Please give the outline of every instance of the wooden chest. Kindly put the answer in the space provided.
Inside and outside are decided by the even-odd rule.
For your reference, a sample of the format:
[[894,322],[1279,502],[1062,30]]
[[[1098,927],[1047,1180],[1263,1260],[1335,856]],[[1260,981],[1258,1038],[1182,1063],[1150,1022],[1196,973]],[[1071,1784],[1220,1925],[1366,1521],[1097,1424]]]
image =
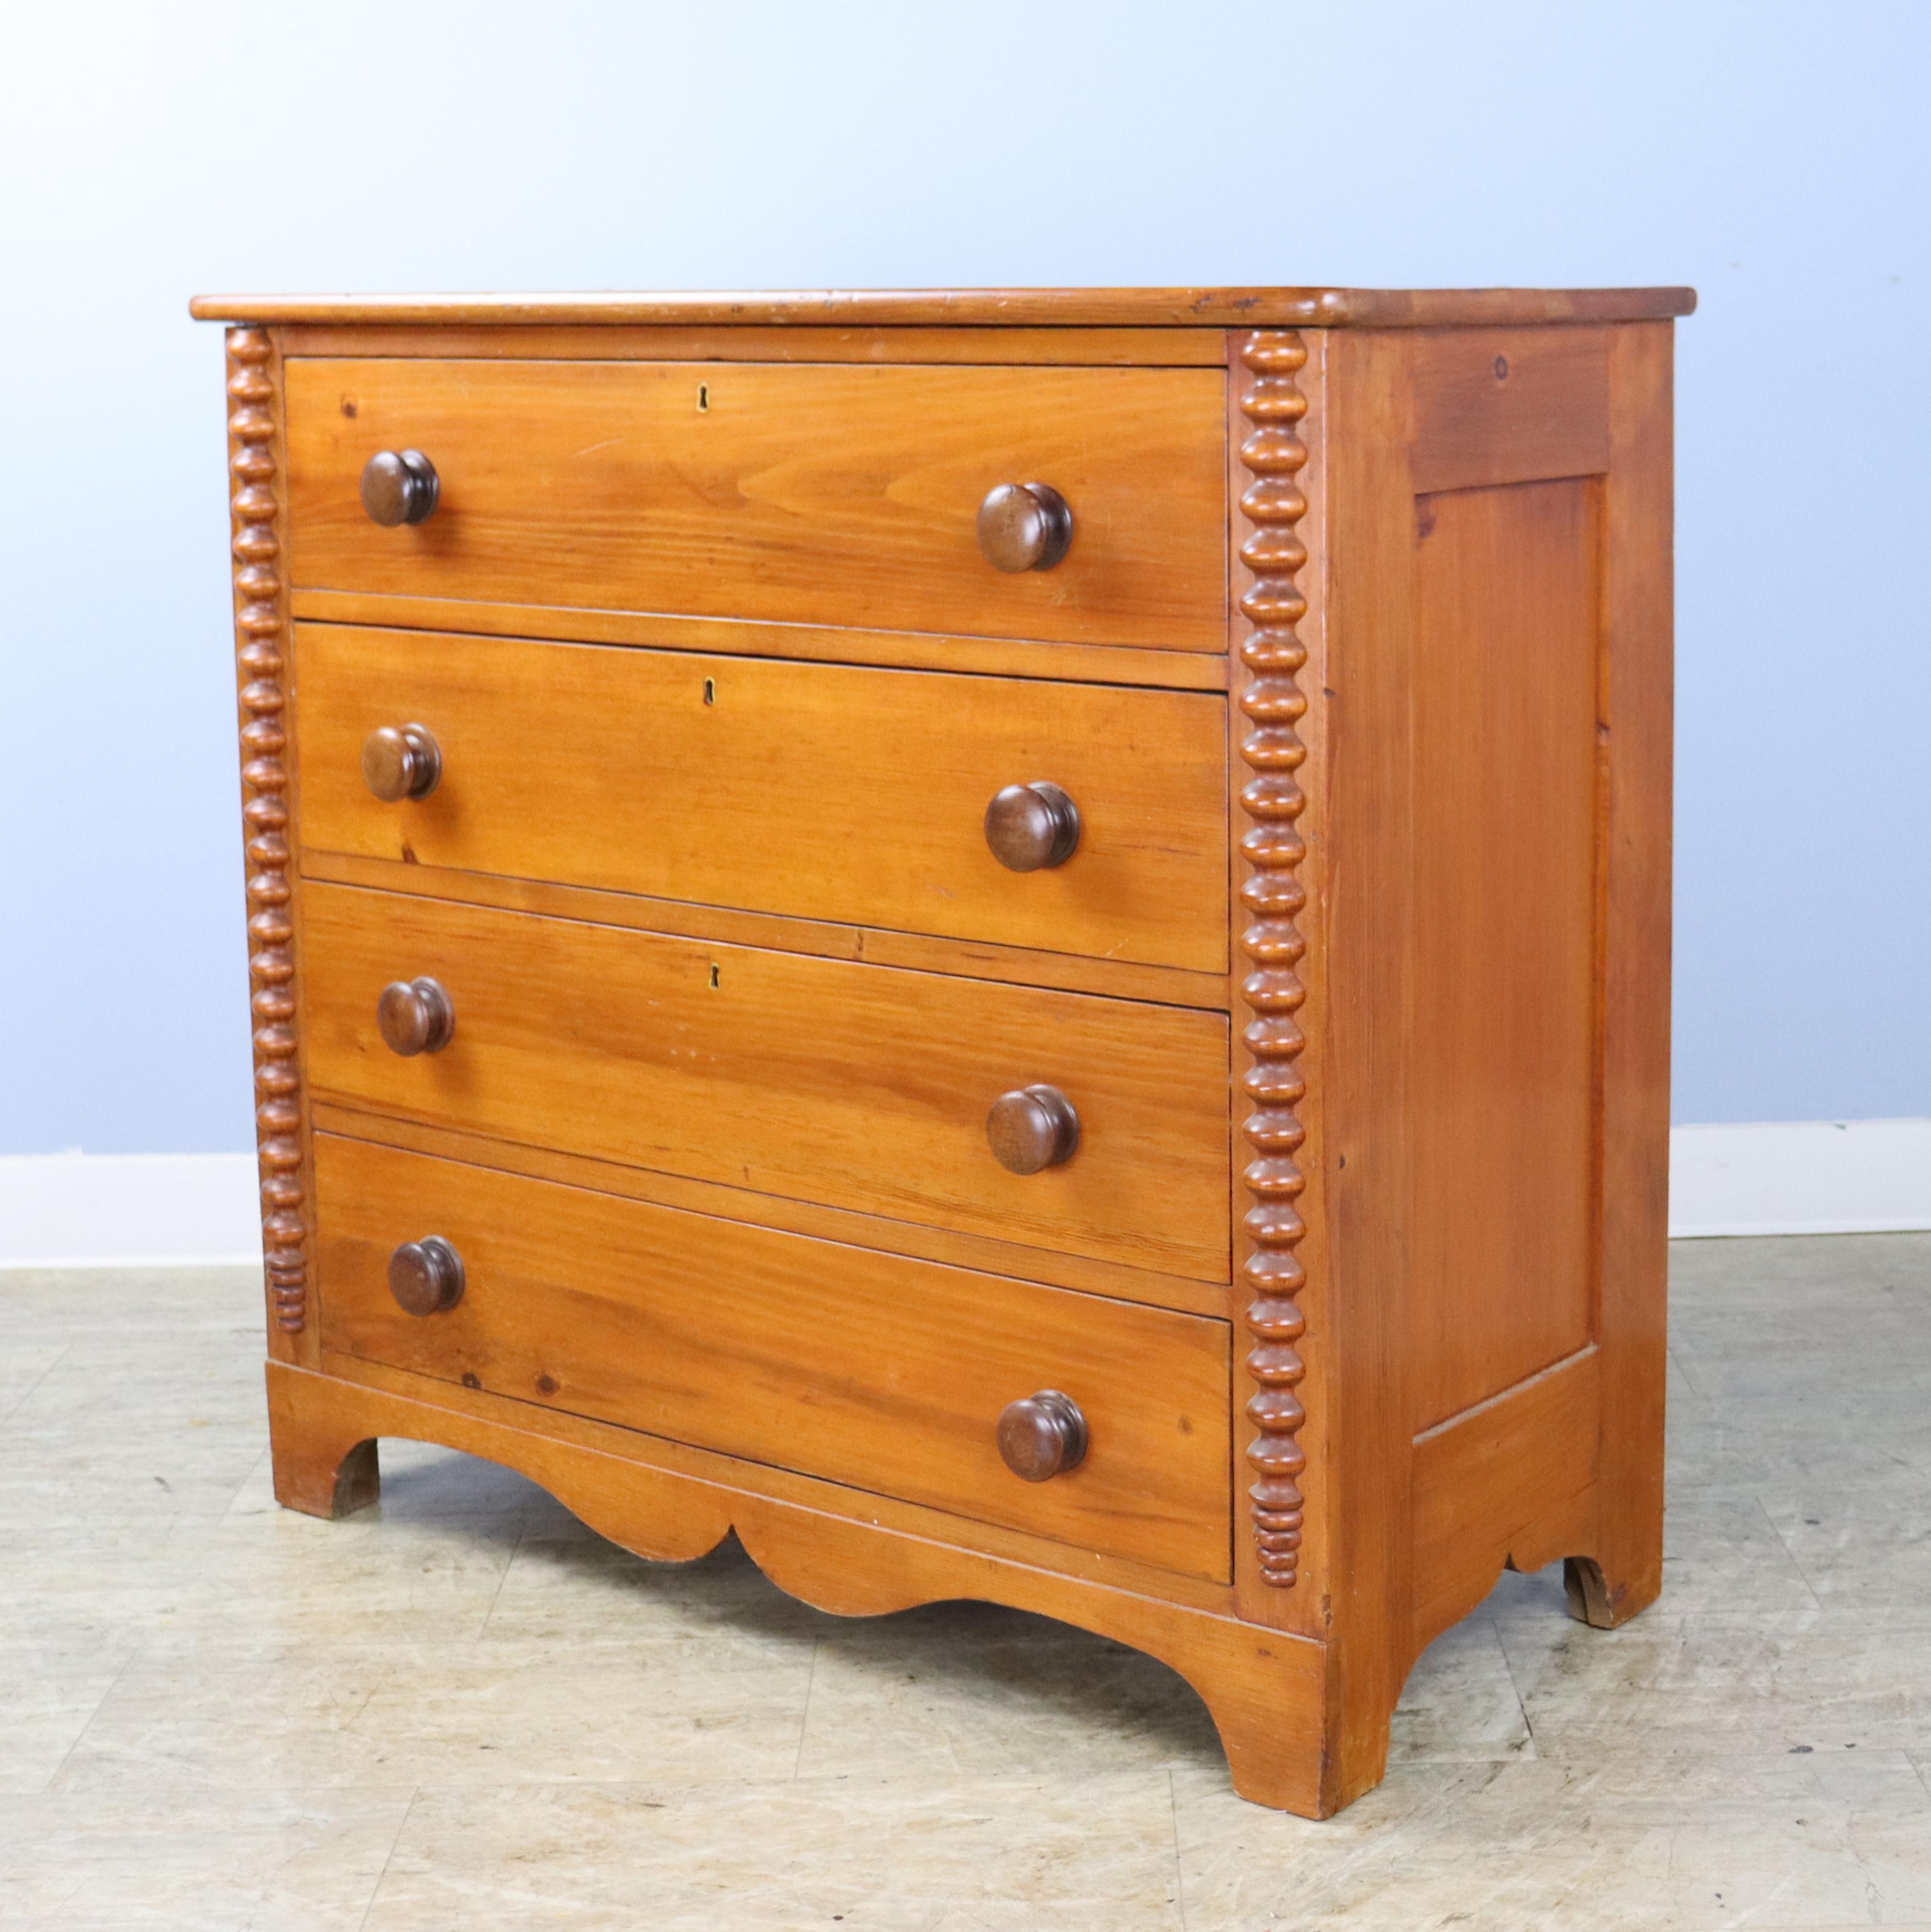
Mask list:
[[1500,1568],[1566,1560],[1575,1613],[1611,1625],[1656,1597],[1660,1563],[1669,904],[1671,327],[1688,292],[1275,290],[409,299],[205,298],[227,335],[242,750],[275,1472],[284,1504],[326,1516],[373,1502],[381,1435],[443,1443],[517,1467],[632,1551],[690,1559],[733,1531],[779,1586],[842,1614],[971,1596],[1038,1610],[1143,1648],[1185,1676],[1217,1718],[1238,1790],[1262,1803],[1324,1816],[1377,1781],[1401,1682],[1421,1648],[1483,1598]]

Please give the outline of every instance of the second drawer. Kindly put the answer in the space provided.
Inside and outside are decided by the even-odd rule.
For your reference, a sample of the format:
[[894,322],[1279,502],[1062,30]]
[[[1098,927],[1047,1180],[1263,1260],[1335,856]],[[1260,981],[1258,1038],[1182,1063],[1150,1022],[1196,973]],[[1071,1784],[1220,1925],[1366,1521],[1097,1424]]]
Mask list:
[[[1215,1282],[1227,1280],[1229,1262],[1228,1023],[1221,1014],[716,944],[312,881],[302,891],[308,1078],[318,1098],[747,1189]],[[1041,1086],[1059,1090],[1077,1118],[1077,1144],[1069,1159],[1023,1174],[1001,1165],[988,1137],[994,1102]],[[377,1012],[384,987],[427,979],[447,995],[454,1022],[446,1044],[404,1057],[386,1045]],[[1003,1122],[1022,1141],[1042,1126],[1041,1112],[1014,1100]]]
[[[297,627],[302,839],[314,849],[723,906],[1219,974],[1228,963],[1225,699],[1200,693],[308,625]],[[1077,847],[1062,862],[1014,871],[990,850],[984,817],[995,794],[1044,781],[1069,795],[1080,818]],[[365,782],[362,757],[371,734],[414,724],[434,740],[440,775],[427,795],[382,802]]]

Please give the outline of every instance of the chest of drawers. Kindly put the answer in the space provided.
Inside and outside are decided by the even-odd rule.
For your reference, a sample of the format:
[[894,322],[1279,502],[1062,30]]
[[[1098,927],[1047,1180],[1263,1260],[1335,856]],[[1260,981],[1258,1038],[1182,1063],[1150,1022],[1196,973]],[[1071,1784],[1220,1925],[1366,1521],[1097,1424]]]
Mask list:
[[1144,1648],[1185,1675],[1217,1719],[1237,1789],[1260,1802],[1325,1816],[1380,1778],[1394,1701],[1418,1652],[1514,1567],[1566,1561],[1575,1614],[1611,1625],[1656,1595],[1660,1561],[1669,886],[1671,328],[1686,291],[1408,292],[1272,289],[486,299],[203,298],[227,338],[242,750],[274,1469],[284,1503],[327,1516],[374,1502],[381,1436],[440,1442],[517,1467],[631,1550],[687,1560],[734,1532],[780,1587],[847,1615],[972,1596],[1046,1612]]

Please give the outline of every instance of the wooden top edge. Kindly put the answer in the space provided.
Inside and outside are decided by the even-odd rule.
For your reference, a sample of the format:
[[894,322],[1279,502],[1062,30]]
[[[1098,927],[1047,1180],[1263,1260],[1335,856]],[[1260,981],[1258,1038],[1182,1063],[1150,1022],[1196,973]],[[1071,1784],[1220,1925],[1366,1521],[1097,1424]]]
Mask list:
[[239,323],[622,325],[1157,326],[1440,326],[1657,320],[1692,313],[1695,292],[1685,287],[1558,290],[1505,289],[1415,291],[1308,288],[786,291],[759,293],[706,292],[374,296],[205,296],[189,304],[195,318]]

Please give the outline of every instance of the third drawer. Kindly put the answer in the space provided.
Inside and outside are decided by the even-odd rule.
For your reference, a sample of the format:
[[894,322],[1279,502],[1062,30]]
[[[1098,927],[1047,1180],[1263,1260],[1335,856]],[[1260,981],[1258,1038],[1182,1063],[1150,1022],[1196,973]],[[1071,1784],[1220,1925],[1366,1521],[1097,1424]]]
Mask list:
[[[320,1100],[740,1188],[1204,1280],[1224,1281],[1229,1263],[1229,1028],[1221,1013],[782,953],[313,881],[303,887],[304,1028],[308,1081]],[[993,1156],[987,1126],[993,1102],[1035,1086],[1057,1089],[1077,1118],[1077,1148],[1063,1163],[1016,1174]],[[431,980],[454,1016],[447,1044],[405,1056],[386,1045],[377,1019],[383,988]]]

